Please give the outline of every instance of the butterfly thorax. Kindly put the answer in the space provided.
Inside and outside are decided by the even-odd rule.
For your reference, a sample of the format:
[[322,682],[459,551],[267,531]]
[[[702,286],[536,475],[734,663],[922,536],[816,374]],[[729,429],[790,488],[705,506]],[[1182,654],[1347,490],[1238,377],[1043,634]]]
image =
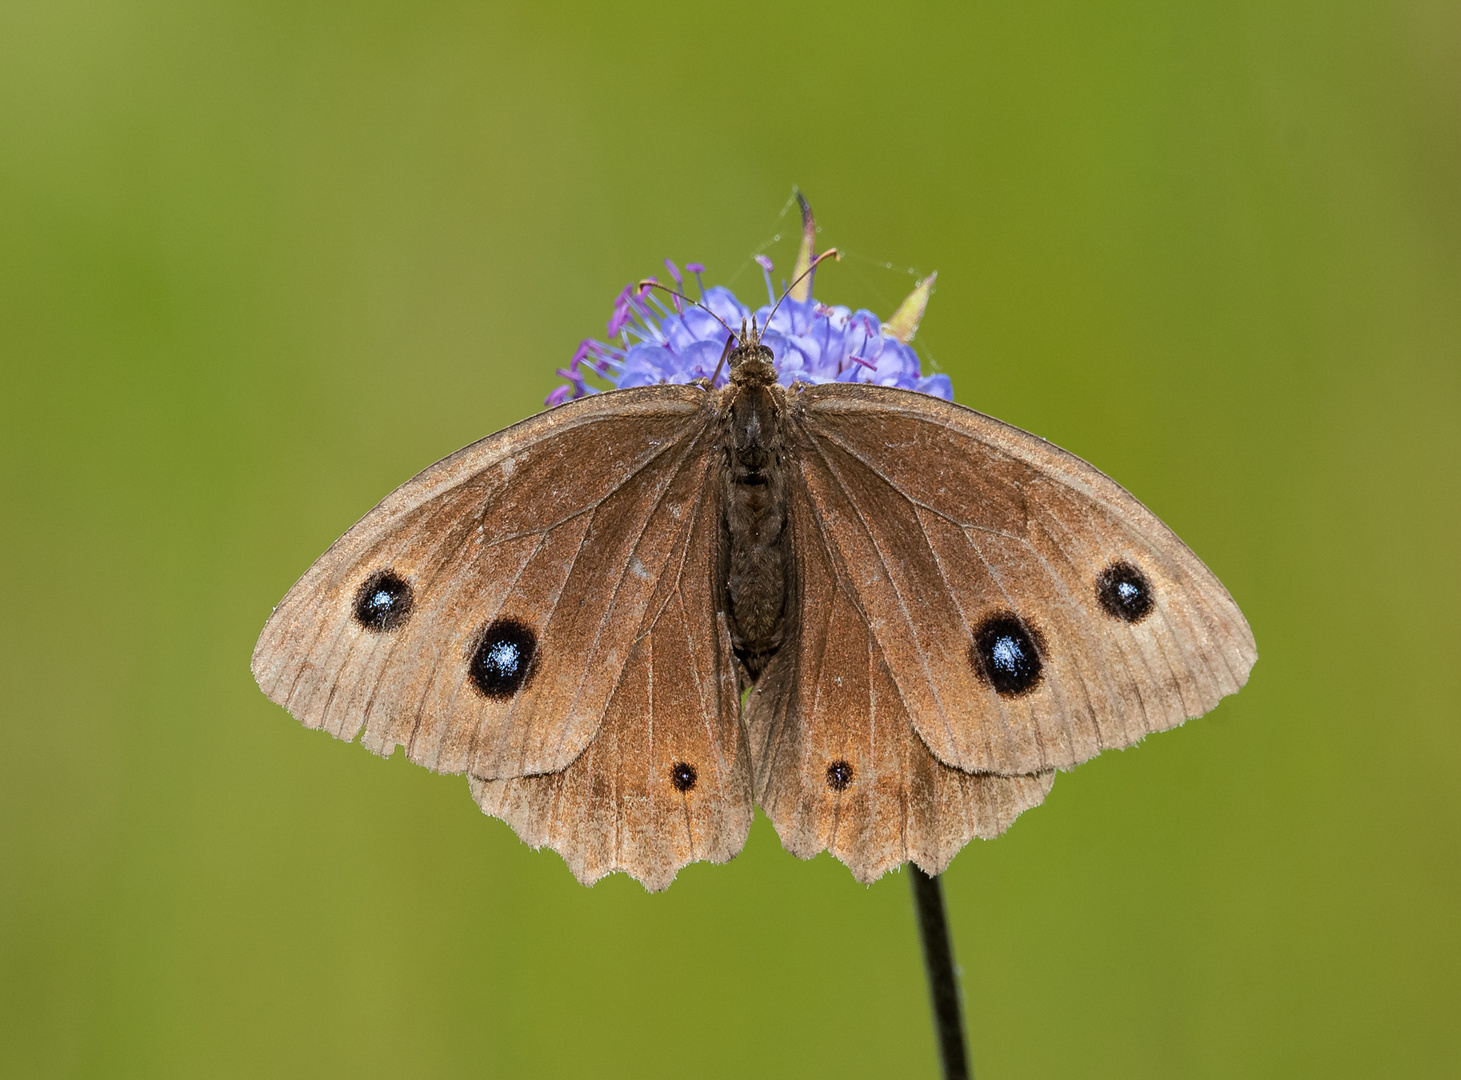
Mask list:
[[756,678],[782,642],[786,594],[786,505],[781,424],[786,402],[785,390],[777,384],[771,352],[759,343],[749,343],[731,353],[731,384],[723,391],[725,544],[723,565],[727,567],[727,594],[732,635],[737,654],[752,679]]

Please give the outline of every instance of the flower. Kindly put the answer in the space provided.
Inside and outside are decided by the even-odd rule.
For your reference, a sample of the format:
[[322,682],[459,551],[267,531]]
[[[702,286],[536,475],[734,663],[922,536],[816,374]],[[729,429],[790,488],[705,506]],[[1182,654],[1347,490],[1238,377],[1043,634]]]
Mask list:
[[[761,343],[772,350],[780,383],[862,382],[909,389],[952,400],[952,385],[946,374],[923,375],[918,357],[910,345],[932,290],[935,273],[922,280],[890,319],[881,322],[871,311],[823,304],[812,297],[812,256],[815,228],[809,206],[798,192],[803,216],[803,236],[790,290],[777,308],[770,258],[758,254],[769,302],[753,312],[724,286],[703,287],[704,266],[691,262],[684,269],[695,276],[700,293],[698,304],[673,294],[665,298],[648,282],[626,287],[616,298],[604,341],[583,340],[566,368],[556,372],[566,381],[547,396],[549,407],[599,391],[590,378],[621,388],[715,378],[714,386],[726,385],[728,372],[720,362],[731,334],[726,331],[754,319],[762,330]],[[668,258],[664,263],[678,293],[684,293],[683,274]]]

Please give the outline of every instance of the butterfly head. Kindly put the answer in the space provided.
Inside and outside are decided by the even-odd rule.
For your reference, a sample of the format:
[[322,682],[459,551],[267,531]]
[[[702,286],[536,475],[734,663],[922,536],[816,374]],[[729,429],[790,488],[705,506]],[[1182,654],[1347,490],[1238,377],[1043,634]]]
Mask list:
[[753,317],[749,325],[743,320],[740,334],[736,336],[739,343],[729,354],[730,380],[737,385],[768,385],[778,380],[772,350],[761,342],[761,333]]

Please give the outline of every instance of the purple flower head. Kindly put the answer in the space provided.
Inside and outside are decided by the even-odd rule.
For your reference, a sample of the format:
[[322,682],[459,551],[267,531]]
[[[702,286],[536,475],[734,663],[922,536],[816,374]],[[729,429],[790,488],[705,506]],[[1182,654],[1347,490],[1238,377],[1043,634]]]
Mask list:
[[[927,304],[936,275],[925,278],[887,321],[880,321],[871,311],[823,304],[813,299],[810,274],[793,286],[771,316],[778,297],[771,283],[772,262],[765,255],[756,255],[768,292],[768,303],[753,312],[723,286],[701,287],[698,304],[670,296],[668,305],[656,290],[626,286],[615,300],[605,340],[584,340],[560,375],[565,380],[545,401],[552,407],[600,390],[587,379],[592,377],[615,389],[712,378],[726,349],[728,326],[736,330],[752,317],[763,330],[761,342],[772,351],[782,386],[794,383],[858,382],[905,388],[952,400],[952,384],[945,374],[923,374],[919,359],[910,344]],[[812,263],[813,228],[809,209],[803,204],[805,231],[794,274],[798,278]],[[680,292],[683,280],[677,266],[667,258],[665,265]],[[684,267],[699,283],[704,266],[691,262]],[[714,385],[727,384],[728,372],[723,364]]]

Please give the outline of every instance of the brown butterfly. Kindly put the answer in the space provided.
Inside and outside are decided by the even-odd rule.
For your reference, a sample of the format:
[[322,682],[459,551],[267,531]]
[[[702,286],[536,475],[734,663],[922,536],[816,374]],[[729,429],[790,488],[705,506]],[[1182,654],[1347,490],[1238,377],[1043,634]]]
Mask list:
[[584,884],[618,870],[661,890],[692,860],[727,861],[742,848],[757,804],[769,815],[787,849],[803,858],[828,849],[866,883],[907,860],[936,875],[972,836],[993,837],[1048,793],[1055,772],[1202,714],[1244,684],[1257,652],[1246,621],[1219,581],[1167,527],[1106,475],[1048,442],[974,411],[913,390],[846,382],[784,387],[753,322],[729,354],[730,380],[618,390],[564,403],[454,453],[397,489],[332,546],[288,593],[264,628],[251,663],[261,689],[305,724],[445,773],[466,773],[481,809],[508,822],[529,845],[557,849]]

